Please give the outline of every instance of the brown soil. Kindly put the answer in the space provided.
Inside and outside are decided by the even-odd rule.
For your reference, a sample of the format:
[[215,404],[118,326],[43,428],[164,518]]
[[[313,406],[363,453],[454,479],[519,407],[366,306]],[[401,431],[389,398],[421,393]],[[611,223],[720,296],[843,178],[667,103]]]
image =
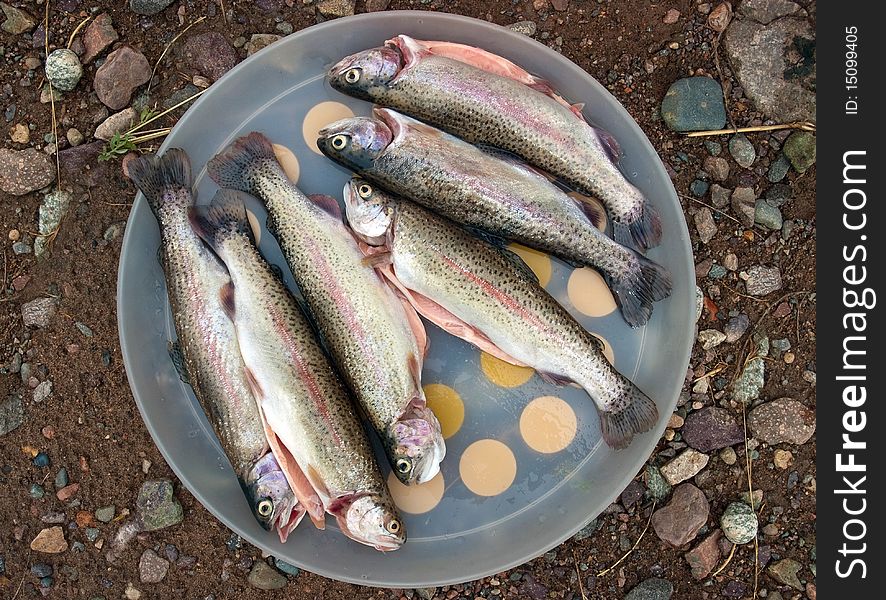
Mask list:
[[[120,355],[115,314],[115,284],[121,237],[105,243],[103,233],[113,223],[126,220],[134,194],[117,161],[109,164],[103,184],[90,188],[63,182],[74,190],[74,205],[62,224],[47,261],[13,254],[6,231],[35,232],[40,194],[0,199],[0,229],[4,234],[3,291],[18,274],[32,278],[24,290],[0,295],[0,365],[8,362],[16,351],[24,351],[37,379],[52,379],[54,394],[42,404],[32,404],[30,391],[17,375],[0,375],[0,400],[16,393],[24,397],[25,424],[0,439],[0,556],[5,559],[6,576],[0,575],[0,597],[33,597],[38,581],[27,568],[39,560],[55,565],[53,598],[120,598],[128,581],[139,587],[147,598],[272,598],[281,594],[251,589],[237,564],[245,557],[260,559],[260,551],[247,545],[234,553],[225,547],[231,533],[177,483],[177,495],[186,510],[183,524],[139,537],[116,563],[110,564],[77,527],[66,531],[67,540],[85,542],[85,552],[36,556],[27,546],[43,525],[39,516],[62,510],[71,522],[78,510],[92,511],[109,503],[132,510],[139,487],[147,479],[174,478],[137,415]],[[455,2],[394,0],[389,8],[449,10],[505,25],[526,19],[538,21],[538,38],[552,45],[608,87],[638,121],[666,163],[675,167],[677,151],[691,157],[673,178],[679,194],[689,196],[689,186],[707,153],[701,139],[685,139],[667,130],[656,113],[670,82],[703,71],[734,85],[723,53],[719,74],[710,49],[716,38],[690,0],[650,4],[642,0],[570,2],[566,12],[532,8],[548,2]],[[517,569],[547,588],[549,598],[581,598],[575,562],[588,567],[580,571],[584,592],[591,598],[618,599],[639,582],[654,575],[672,581],[678,599],[719,598],[732,579],[749,585],[741,597],[751,597],[754,583],[753,548],[740,547],[729,565],[707,585],[692,580],[682,549],[668,548],[650,528],[635,551],[607,576],[593,576],[626,554],[619,542],[632,544],[644,529],[651,507],[649,503],[601,516],[598,532],[581,542],[572,541]],[[752,240],[742,236],[735,223],[722,217],[717,238],[703,247],[690,224],[698,261],[735,252],[742,270],[754,264],[781,264],[784,289],[763,300],[745,297],[734,273],[717,282],[701,277],[698,284],[710,296],[710,285],[719,285],[719,296],[712,299],[724,313],[734,308],[747,313],[754,324],[779,294],[815,290],[815,169],[800,177],[792,171],[793,199],[782,208],[786,218],[804,220],[806,225],[783,247],[758,228]],[[199,15],[214,14],[191,31],[221,31],[230,38],[275,30],[277,17],[291,23],[296,30],[317,22],[313,8],[300,1],[266,0],[255,4],[225,0],[236,16],[230,25],[203,0],[177,3],[152,19],[148,30],[124,2],[69,0],[70,12],[53,11],[50,18],[51,44],[61,46],[92,5],[110,14],[123,42],[141,50],[153,63],[181,26],[175,8],[185,5],[187,22]],[[786,471],[772,467],[772,448],[760,446],[753,485],[764,491],[763,525],[781,507],[777,522],[785,535],[764,540],[774,554],[809,564],[808,549],[815,544],[814,441],[792,449],[796,464]],[[805,369],[815,370],[815,301],[803,295],[785,319],[768,316],[761,322],[772,338],[789,337],[797,359],[790,365],[777,358],[769,362],[763,398],[792,396],[814,406],[814,388],[800,377]],[[0,59],[0,83],[8,84],[4,107],[14,102],[19,108],[14,122],[35,123],[32,145],[51,129],[50,106],[38,102],[41,67],[28,87],[21,87],[24,58],[42,56],[23,36],[4,35],[5,56]],[[738,447],[739,462],[732,468],[715,459],[696,482],[711,500],[711,530],[724,507],[747,487],[742,445]],[[304,572],[289,582],[285,597],[325,599],[412,597],[412,591],[370,589],[343,584]],[[89,138],[100,103],[90,91],[95,66],[89,65],[80,86],[57,105],[60,135],[74,125]],[[151,585],[138,582],[138,560],[143,548],[175,544],[181,553],[199,558],[192,570],[172,567],[163,583]],[[486,596],[530,597],[530,587],[505,575],[436,592],[439,598]],[[48,294],[60,298],[60,312],[46,329],[25,332],[20,315],[21,304]],[[697,346],[690,365],[711,369],[721,360],[729,364],[723,375],[730,379],[743,356],[741,343],[719,346],[709,358]],[[56,500],[52,480],[59,466],[66,466],[73,481],[80,482],[79,509]],[[174,51],[160,68],[155,98],[164,98],[183,84]],[[730,114],[737,126],[759,119],[747,101],[730,94]],[[46,451],[53,461],[50,469],[33,467],[26,446]],[[32,483],[43,481],[48,495],[35,501],[27,493]],[[662,23],[669,7],[682,13],[676,24]],[[106,545],[118,524],[98,525]],[[764,155],[754,166],[767,165],[777,154],[763,145]],[[779,589],[775,581],[760,573],[760,588]],[[700,205],[683,197],[688,221]],[[226,558],[233,562],[229,581],[220,580]],[[801,481],[790,490],[787,482],[790,472],[799,471]],[[86,323],[95,335],[86,338],[73,323]],[[63,565],[76,569],[76,580],[61,571]],[[657,57],[673,41],[680,49]],[[55,429],[51,440],[40,433],[46,426]],[[643,68],[646,60],[655,60],[652,74]],[[147,475],[142,472],[143,458],[152,463]],[[757,190],[769,186],[764,177],[757,179]],[[768,137],[751,137],[758,146]],[[79,467],[83,456],[88,464],[86,472]]]

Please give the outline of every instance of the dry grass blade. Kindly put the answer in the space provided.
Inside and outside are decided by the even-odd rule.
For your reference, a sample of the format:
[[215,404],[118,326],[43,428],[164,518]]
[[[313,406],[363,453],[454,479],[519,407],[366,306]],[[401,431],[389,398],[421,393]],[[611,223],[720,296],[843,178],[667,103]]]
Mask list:
[[[55,146],[55,153],[54,151],[56,166],[56,189],[60,189],[61,185],[60,160],[59,155],[59,148],[57,132],[57,119],[54,96],[54,92],[51,80],[47,76],[46,80],[49,87],[49,91],[51,107],[51,114],[52,130]],[[44,22],[44,47],[48,56],[49,42],[49,16],[51,0],[47,0],[45,7]]]
[[677,194],[682,198],[692,201],[707,207],[712,210],[725,217],[737,223],[741,223],[739,220],[725,212],[711,205],[700,200],[684,194]]
[[729,555],[723,564],[714,572],[711,575],[712,579],[726,568],[731,561],[734,556],[737,545],[733,543],[732,549]]
[[576,570],[577,579],[582,600],[588,600],[583,587],[582,579],[580,571],[578,566],[578,562],[576,558],[575,550],[572,548],[572,553],[574,565]]
[[129,130],[126,134],[131,134],[148,124],[158,119],[175,110],[185,104],[195,99],[207,91],[210,88],[206,88],[194,94],[188,98],[161,112],[155,115]]
[[161,62],[169,50],[179,38],[187,32],[191,28],[206,19],[206,16],[204,15],[187,26],[172,39],[166,46],[160,56],[155,63],[151,75],[146,92],[147,96],[150,97],[151,86],[158,67]]
[[627,558],[637,548],[644,537],[650,525],[652,516],[656,505],[656,501],[653,501],[649,518],[643,530],[638,538],[631,548],[619,559],[609,567],[598,573],[597,576],[602,576],[613,570]]
[[725,135],[739,133],[764,132],[788,129],[797,129],[812,132],[816,132],[816,127],[815,123],[805,121],[803,122],[796,122],[784,124],[768,125],[712,130],[691,132],[684,134],[687,137],[698,137],[718,135]]
[[69,37],[69,39],[66,48],[70,49],[75,37],[80,30],[94,17],[88,15],[85,19],[80,22],[72,32]]

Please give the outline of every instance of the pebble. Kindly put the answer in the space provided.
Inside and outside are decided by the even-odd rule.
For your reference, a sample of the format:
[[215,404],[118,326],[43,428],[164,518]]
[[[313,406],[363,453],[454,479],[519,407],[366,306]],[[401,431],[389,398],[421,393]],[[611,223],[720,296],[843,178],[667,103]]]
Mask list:
[[700,198],[704,196],[707,192],[709,188],[709,183],[701,179],[695,179],[690,185],[690,191],[695,197]]
[[135,13],[148,16],[157,14],[162,11],[176,0],[130,0],[129,5],[131,10]]
[[46,60],[45,71],[47,79],[52,83],[53,87],[62,91],[70,91],[74,89],[79,81],[83,73],[83,69],[78,56],[72,50],[65,48],[59,48],[50,53]]
[[123,110],[111,115],[106,119],[95,129],[94,136],[97,139],[108,141],[112,139],[115,134],[121,134],[125,132],[135,125],[138,119],[138,114],[131,106]]
[[181,522],[183,518],[182,506],[174,496],[172,483],[168,480],[148,481],[141,486],[136,503],[136,508],[138,516],[144,526],[144,531],[151,531],[175,525]]
[[248,583],[253,587],[264,590],[272,590],[281,589],[286,586],[287,582],[286,577],[275,570],[262,560],[258,560],[254,564],[247,578]]
[[55,526],[42,529],[30,544],[31,550],[42,553],[55,554],[63,552],[69,548],[64,536],[64,529],[60,526]]
[[108,523],[114,518],[115,514],[115,505],[110,505],[97,509],[94,514],[97,520],[104,523]]
[[378,12],[386,10],[390,4],[390,0],[366,0],[365,5],[365,12]]
[[107,13],[102,13],[95,17],[87,26],[84,32],[83,38],[84,52],[82,57],[83,63],[88,64],[103,52],[103,51],[120,38],[113,26],[111,17]]
[[598,519],[592,519],[588,524],[576,533],[573,537],[574,540],[579,541],[586,539],[590,537],[595,533],[599,526]]
[[733,317],[731,317],[724,327],[724,332],[726,336],[726,342],[732,343],[738,340],[746,333],[750,326],[750,322],[749,317],[743,313]]
[[730,153],[739,165],[745,168],[750,168],[756,159],[756,152],[754,146],[744,134],[737,134],[731,138],[728,145]]
[[100,533],[99,529],[91,527],[85,529],[85,535],[88,541],[95,542],[98,537]]
[[39,257],[43,255],[47,248],[49,237],[52,232],[57,230],[70,205],[72,198],[72,194],[65,190],[55,190],[45,195],[38,210],[39,219],[38,228],[41,236],[36,239],[34,245],[34,250],[35,256]]
[[676,547],[680,547],[694,539],[702,527],[706,524],[710,509],[709,503],[703,492],[690,483],[683,483],[675,488],[671,501],[665,506],[654,513],[652,517],[652,525],[658,537]]
[[742,502],[733,502],[728,505],[720,519],[720,524],[725,537],[732,543],[741,545],[750,542],[756,537],[758,528],[758,520],[755,512],[749,505]]
[[213,31],[190,36],[182,47],[182,55],[190,68],[215,81],[221,77],[239,62],[239,58],[235,50],[224,34]]
[[507,29],[532,38],[537,32],[537,26],[536,22],[529,20],[526,20],[514,23],[507,26]]
[[276,30],[281,32],[284,35],[288,35],[292,33],[294,29],[290,23],[283,21],[285,22],[278,23],[275,28]]
[[795,589],[802,591],[803,587],[796,574],[802,569],[802,565],[794,559],[785,558],[769,566],[767,570],[768,574],[779,583],[792,587]]
[[0,6],[5,17],[4,21],[0,27],[8,33],[15,35],[22,34],[31,31],[37,22],[26,12],[2,2],[0,2]]
[[667,463],[661,468],[661,472],[670,485],[675,485],[693,477],[701,471],[707,464],[709,460],[709,456],[692,448],[688,448],[679,455]]
[[781,230],[783,223],[783,217],[781,211],[775,206],[765,199],[758,199],[755,205],[755,215],[754,219],[756,223],[771,230]]
[[34,564],[30,568],[30,572],[36,577],[40,578],[49,576],[53,574],[53,566],[46,563],[39,562]]
[[769,341],[767,336],[755,336],[754,341],[756,348],[756,358],[747,362],[741,374],[734,384],[732,399],[738,403],[749,404],[758,398],[764,384],[765,368],[763,359],[769,354]]
[[73,182],[90,187],[94,187],[101,184],[106,184],[109,176],[108,162],[99,162],[98,157],[104,146],[104,142],[96,141],[91,143],[65,149],[60,152],[58,156],[63,177],[67,181]]
[[784,470],[788,469],[793,463],[793,454],[789,451],[777,449],[774,454],[773,461],[774,465],[778,468]]
[[775,161],[773,161],[768,170],[767,175],[767,179],[773,183],[777,183],[783,180],[787,173],[791,165],[789,160],[782,152]]
[[97,70],[94,79],[94,89],[100,101],[109,108],[113,110],[121,110],[128,105],[135,89],[148,82],[151,76],[151,66],[143,54],[127,46],[123,46],[110,53],[106,60]]
[[138,600],[142,597],[142,592],[138,588],[134,587],[131,582],[127,582],[124,592],[124,595],[127,600]]
[[66,468],[62,467],[58,471],[55,477],[54,482],[56,489],[60,489],[68,485],[69,479],[68,474]]
[[318,10],[323,17],[330,19],[354,15],[355,9],[355,0],[319,0],[316,5]]
[[785,142],[783,149],[784,154],[797,172],[802,174],[815,163],[816,157],[816,146],[815,137],[812,133],[805,131],[796,131],[789,136]]
[[281,36],[274,34],[263,34],[253,34],[246,45],[247,52],[247,56],[250,56],[279,40]]
[[748,294],[754,296],[765,296],[781,289],[782,285],[781,273],[779,267],[767,267],[760,265],[755,265],[749,269],[748,274],[749,276],[746,283],[746,289]]
[[701,343],[704,350],[710,350],[720,345],[726,338],[725,334],[715,329],[707,329],[699,332],[697,338],[698,342]]
[[78,146],[84,142],[84,136],[78,129],[74,128],[69,128],[66,133],[66,138],[68,142],[71,146]]
[[275,558],[275,567],[280,571],[290,576],[295,577],[300,574],[300,569],[297,567],[287,562],[280,559]]
[[730,204],[735,215],[744,226],[749,228],[753,226],[756,213],[756,201],[757,197],[753,189],[748,187],[738,187],[731,193]]
[[669,9],[665,15],[663,19],[663,23],[668,24],[672,24],[676,23],[679,19],[681,14],[679,10],[673,9]]
[[45,491],[43,487],[38,484],[32,483],[29,489],[29,494],[32,498],[37,499],[42,499],[45,495]]
[[729,177],[730,167],[728,162],[726,159],[716,156],[710,156],[705,159],[703,166],[704,171],[710,175],[715,181],[724,181]]
[[691,77],[678,80],[671,85],[666,94],[661,106],[661,114],[666,124],[671,130],[680,132],[719,129],[726,124],[726,115],[721,86],[716,80],[708,77]]
[[644,476],[644,480],[646,485],[648,497],[660,503],[667,498],[671,491],[672,487],[663,476],[658,468],[648,464]]
[[47,186],[55,180],[56,172],[54,165],[47,155],[33,148],[29,148],[18,151],[0,147],[0,191],[16,196],[20,196]]
[[65,522],[66,518],[65,513],[56,511],[54,512],[50,512],[43,515],[40,517],[41,522],[48,524],[61,524]]
[[742,427],[728,410],[718,407],[706,407],[698,411],[694,411],[687,416],[682,431],[683,440],[692,448],[707,453],[744,442],[744,435]]
[[781,206],[790,200],[792,195],[792,187],[788,184],[775,184],[768,189],[765,194],[765,197],[768,202],[774,206],[779,207]]
[[695,224],[701,241],[705,244],[709,243],[717,233],[717,226],[713,218],[711,211],[706,207],[702,207],[694,216]]
[[65,502],[74,496],[79,491],[80,487],[80,483],[72,483],[58,490],[56,494],[57,497],[60,501]]
[[35,466],[41,468],[48,467],[51,462],[48,455],[44,452],[38,452],[31,461]]
[[674,589],[672,584],[668,580],[659,578],[651,578],[643,581],[631,590],[624,598],[626,600],[669,600],[673,593]]
[[714,207],[720,209],[727,207],[730,202],[731,191],[727,188],[722,187],[718,184],[714,183],[710,189],[711,202]]
[[139,560],[139,575],[141,583],[155,584],[163,580],[166,576],[170,565],[169,561],[161,557],[153,549],[147,549],[141,556]]
[[14,142],[20,144],[27,144],[30,139],[30,130],[26,125],[19,123],[14,126],[10,132],[10,139]]
[[748,426],[755,437],[768,444],[787,443],[801,445],[806,443],[814,433],[816,428],[815,413],[801,403],[793,399],[785,397],[762,404],[754,408],[748,415]]
[[703,579],[709,575],[714,568],[718,565],[720,558],[719,541],[722,536],[721,530],[717,529],[707,537],[693,549],[685,554],[684,557],[690,567],[692,576],[697,580]]

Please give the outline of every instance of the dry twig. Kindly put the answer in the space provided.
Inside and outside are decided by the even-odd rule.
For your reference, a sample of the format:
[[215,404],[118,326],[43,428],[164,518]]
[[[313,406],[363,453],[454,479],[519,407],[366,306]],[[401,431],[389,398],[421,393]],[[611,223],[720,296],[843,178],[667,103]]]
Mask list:
[[613,570],[615,568],[621,563],[636,549],[646,533],[650,525],[656,504],[654,500],[650,511],[650,515],[644,528],[637,540],[629,550],[611,566],[598,573],[597,576],[602,576]]
[[754,126],[737,128],[731,128],[716,130],[697,131],[684,134],[687,137],[699,137],[719,135],[726,135],[738,133],[761,132],[789,129],[796,129],[813,132],[816,132],[816,124],[806,121],[804,122],[795,122],[784,124]]

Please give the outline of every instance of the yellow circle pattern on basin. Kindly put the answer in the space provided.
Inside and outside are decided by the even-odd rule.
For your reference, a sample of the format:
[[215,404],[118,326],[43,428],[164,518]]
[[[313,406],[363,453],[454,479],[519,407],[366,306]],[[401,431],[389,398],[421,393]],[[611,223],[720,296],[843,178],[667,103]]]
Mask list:
[[317,146],[317,139],[320,130],[330,124],[338,120],[353,117],[354,113],[349,107],[339,102],[331,101],[325,101],[316,105],[309,110],[304,119],[303,124],[302,131],[305,142],[309,149],[318,154],[322,154]]
[[519,428],[522,437],[529,447],[538,452],[548,454],[558,452],[568,447],[577,434],[577,417],[571,406],[563,400],[554,396],[542,396],[531,401],[524,409],[520,418]]
[[435,415],[440,423],[444,439],[448,439],[458,431],[463,424],[465,413],[465,407],[460,395],[452,388],[443,384],[435,383],[423,386],[428,405]]
[[387,484],[396,505],[401,511],[412,514],[420,514],[428,512],[438,504],[444,495],[444,479],[442,473],[438,473],[433,479],[422,484],[409,486],[402,484],[392,471],[388,476]]
[[297,158],[293,152],[285,146],[274,143],[273,148],[276,157],[288,179],[294,183],[297,183],[300,175],[300,166]]
[[550,256],[537,250],[529,248],[519,244],[513,243],[508,246],[508,249],[512,251],[522,259],[537,277],[541,286],[546,287],[551,280],[552,272],[552,262]]
[[462,480],[468,489],[480,496],[495,496],[508,489],[515,479],[517,467],[513,452],[502,442],[491,439],[482,439],[471,444],[462,454],[459,464],[459,472]]
[[567,291],[570,302],[582,314],[593,317],[603,317],[613,312],[617,307],[614,297],[600,274],[595,270],[588,268],[574,269],[568,280]]
[[522,367],[513,365],[481,350],[480,357],[480,365],[482,370],[488,379],[498,386],[506,388],[513,388],[521,386],[531,379],[535,371],[529,367]]

